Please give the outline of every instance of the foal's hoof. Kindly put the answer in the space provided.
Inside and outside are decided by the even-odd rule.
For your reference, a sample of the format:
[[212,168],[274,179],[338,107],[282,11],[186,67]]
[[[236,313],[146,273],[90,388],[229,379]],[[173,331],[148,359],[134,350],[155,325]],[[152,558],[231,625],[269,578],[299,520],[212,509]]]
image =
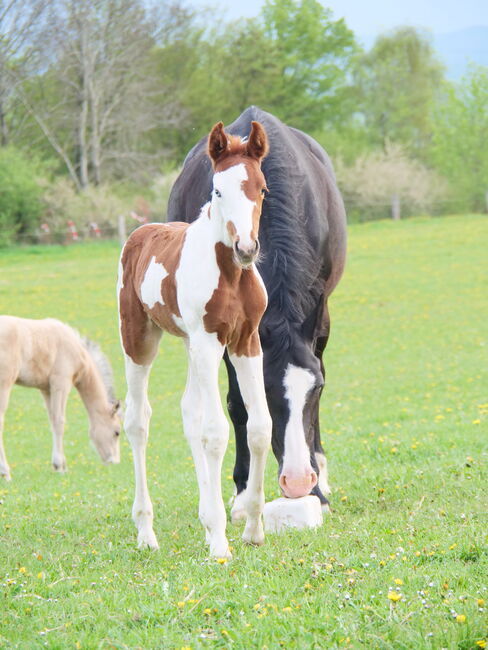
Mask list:
[[0,476],[6,480],[6,481],[10,481],[11,479],[11,475],[9,470],[0,470]]
[[67,464],[65,460],[58,462],[52,462],[52,464],[54,471],[61,473],[63,473],[67,472]]
[[140,531],[138,535],[138,548],[141,549],[149,548],[153,550],[158,550],[159,546],[155,535],[152,530],[147,530],[145,531]]

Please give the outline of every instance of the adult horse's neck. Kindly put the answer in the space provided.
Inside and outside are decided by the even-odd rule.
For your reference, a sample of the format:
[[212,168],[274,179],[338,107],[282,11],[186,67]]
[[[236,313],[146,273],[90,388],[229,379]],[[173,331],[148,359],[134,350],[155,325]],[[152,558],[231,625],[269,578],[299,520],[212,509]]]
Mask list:
[[81,397],[89,416],[91,424],[95,424],[99,419],[107,410],[109,402],[106,388],[99,372],[93,360],[89,354],[86,354],[79,381],[76,383],[76,387]]

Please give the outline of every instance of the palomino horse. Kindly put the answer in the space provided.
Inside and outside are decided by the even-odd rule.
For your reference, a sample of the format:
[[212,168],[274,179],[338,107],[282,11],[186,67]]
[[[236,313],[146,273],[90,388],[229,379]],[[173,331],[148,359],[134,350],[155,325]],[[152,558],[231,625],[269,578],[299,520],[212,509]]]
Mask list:
[[53,438],[52,463],[55,470],[64,472],[67,468],[63,447],[63,439],[67,398],[72,386],[76,387],[87,409],[90,424],[89,435],[102,460],[107,463],[118,463],[120,458],[119,449],[120,420],[119,415],[119,402],[114,399],[110,364],[96,344],[86,339],[82,339],[78,333],[66,324],[54,319],[34,320],[4,315],[0,317],[0,474],[10,480],[10,472],[3,446],[2,436],[4,417],[13,383],[40,389],[45,401],[51,425]]
[[259,123],[253,121],[248,139],[228,138],[220,121],[210,132],[207,151],[213,165],[213,190],[210,202],[202,207],[198,219],[192,223],[151,224],[140,227],[128,238],[121,256],[118,288],[122,345],[124,350],[128,388],[124,426],[133,449],[136,489],[132,515],[138,530],[138,546],[159,547],[152,527],[153,513],[146,480],[145,454],[151,410],[147,397],[148,377],[162,331],[185,338],[189,362],[187,383],[181,404],[184,430],[192,450],[200,493],[199,516],[204,528],[212,557],[231,557],[225,532],[226,516],[221,490],[221,467],[229,436],[229,426],[222,407],[218,386],[218,368],[226,347],[236,370],[236,379],[246,404],[250,465],[246,505],[247,521],[243,539],[251,544],[261,544],[264,539],[262,522],[264,469],[271,436],[271,422],[265,395],[258,325],[267,303],[266,291],[254,264],[259,248],[257,236],[262,203],[267,188],[260,164],[268,149],[266,133]]
[[[330,324],[327,302],[343,271],[346,251],[346,224],[344,208],[329,158],[322,148],[309,136],[280,122],[276,117],[255,107],[249,107],[228,128],[228,132],[238,137],[248,134],[250,122],[257,119],[266,129],[271,151],[262,164],[269,191],[262,212],[260,235],[261,254],[257,265],[269,295],[268,306],[259,327],[264,356],[264,376],[268,404],[273,422],[272,447],[278,462],[279,486],[286,497],[299,497],[311,493],[316,494],[326,509],[328,488],[326,461],[320,438],[319,417],[319,401],[325,379],[322,355],[328,340]],[[168,220],[193,221],[196,210],[212,192],[212,170],[205,153],[205,143],[202,139],[188,154],[182,172],[175,182],[169,199]],[[247,414],[232,361],[225,355],[229,379],[228,405],[236,436],[236,460],[234,473],[237,495],[232,511],[233,521],[245,516],[245,491],[248,479],[249,463]]]

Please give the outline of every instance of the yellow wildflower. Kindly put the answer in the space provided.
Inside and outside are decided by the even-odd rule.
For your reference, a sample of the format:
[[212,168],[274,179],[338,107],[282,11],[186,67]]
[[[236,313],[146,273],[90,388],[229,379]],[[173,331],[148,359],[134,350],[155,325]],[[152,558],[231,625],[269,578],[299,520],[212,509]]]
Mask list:
[[388,599],[393,602],[395,603],[402,599],[402,595],[395,591],[389,591],[388,594]]
[[456,617],[456,622],[461,623],[465,623],[466,619],[466,616],[463,614],[458,614]]
[[282,610],[283,612],[288,613],[292,612],[292,608],[288,606],[287,607],[283,607]]
[[185,607],[185,601],[178,601],[177,606],[180,610],[181,609]]
[[19,573],[25,574],[27,570],[26,569],[25,567],[21,567],[18,569]]
[[224,557],[221,557],[217,558],[217,563],[222,564],[223,564],[227,563],[228,559]]
[[481,639],[477,641],[476,642],[476,646],[483,649],[486,648],[487,643],[485,639]]
[[210,615],[212,610],[210,609],[212,608],[205,608],[203,611],[204,614],[206,615]]
[[398,585],[403,585],[403,580],[399,578],[395,578],[397,579],[394,579],[395,584]]
[[485,602],[483,598],[479,598],[478,600],[477,598],[477,605],[480,607],[484,607],[485,603]]

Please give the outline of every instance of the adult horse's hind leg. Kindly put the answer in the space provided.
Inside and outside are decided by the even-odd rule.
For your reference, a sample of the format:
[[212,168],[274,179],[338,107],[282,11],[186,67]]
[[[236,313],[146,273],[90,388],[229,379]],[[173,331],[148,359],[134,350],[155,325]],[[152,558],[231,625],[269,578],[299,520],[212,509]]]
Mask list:
[[4,415],[7,408],[11,388],[11,384],[0,384],[0,476],[4,477],[7,481],[11,479],[10,470],[6,457],[3,444]]
[[65,424],[65,410],[70,387],[69,383],[61,385],[51,385],[49,390],[41,390],[46,406],[51,426],[53,443],[52,452],[52,465],[55,471],[64,472],[68,469],[64,453],[63,444],[63,439]]
[[254,544],[262,544],[264,540],[264,533],[262,521],[262,514],[265,502],[264,489],[264,474],[267,456],[271,441],[272,423],[267,404],[263,376],[263,363],[262,352],[257,356],[251,357],[231,355],[230,359],[235,368],[241,392],[248,412],[247,437],[250,454],[250,463],[245,502],[244,506],[247,513],[247,520],[243,538],[246,542]]
[[245,507],[246,491],[249,473],[250,455],[247,439],[247,427],[248,415],[242,397],[235,369],[229,359],[227,350],[224,355],[224,360],[226,365],[229,382],[229,388],[227,396],[227,401],[228,411],[234,428],[236,444],[236,455],[233,476],[236,492],[233,502],[231,513],[232,521],[234,524],[246,519],[247,515]]

